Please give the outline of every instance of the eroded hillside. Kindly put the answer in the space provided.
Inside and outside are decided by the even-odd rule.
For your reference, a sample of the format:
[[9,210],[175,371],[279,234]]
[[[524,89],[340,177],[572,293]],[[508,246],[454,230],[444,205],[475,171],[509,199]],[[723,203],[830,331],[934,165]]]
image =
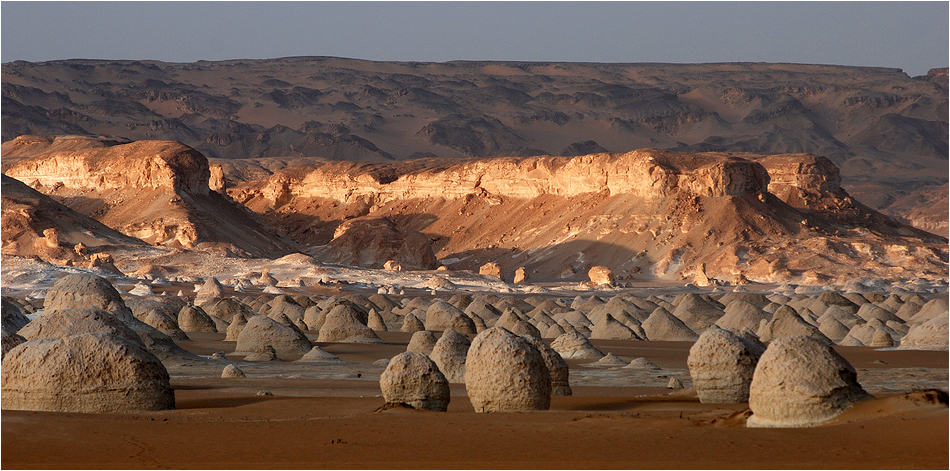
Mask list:
[[[772,154],[805,152],[828,157],[841,169],[844,188],[870,206],[946,236],[946,200],[926,193],[946,184],[948,168],[948,90],[946,69],[936,69],[922,77],[910,77],[896,69],[761,63],[705,64],[625,64],[472,62],[422,63],[378,62],[323,57],[300,57],[265,60],[240,60],[181,64],[152,61],[69,60],[38,63],[17,62],[2,64],[3,134],[5,142],[23,134],[70,134],[181,141],[211,158],[318,157],[335,160],[376,161],[421,157],[568,156],[646,148]],[[908,209],[906,201],[920,201],[943,210],[932,213]]]

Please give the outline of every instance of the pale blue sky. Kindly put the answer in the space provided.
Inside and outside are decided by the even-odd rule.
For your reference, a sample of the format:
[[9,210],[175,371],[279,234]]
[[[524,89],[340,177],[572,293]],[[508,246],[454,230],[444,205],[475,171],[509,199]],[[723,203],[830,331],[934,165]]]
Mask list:
[[914,76],[948,64],[950,2],[704,2],[313,2],[1,2],[2,23],[0,61],[26,60],[35,61],[75,58],[116,59],[151,59],[176,62],[313,55],[403,61],[491,60],[609,62],[785,62],[897,67]]

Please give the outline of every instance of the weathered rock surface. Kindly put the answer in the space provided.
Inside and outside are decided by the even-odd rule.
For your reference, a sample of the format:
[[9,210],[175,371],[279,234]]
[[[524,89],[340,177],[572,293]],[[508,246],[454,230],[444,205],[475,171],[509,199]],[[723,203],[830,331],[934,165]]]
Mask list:
[[525,339],[499,327],[494,327],[477,335],[473,341],[467,357],[465,383],[469,398],[476,412],[508,412],[538,410],[546,410],[550,407],[551,389],[551,377],[542,354]]
[[760,359],[755,371],[750,388],[749,404],[753,414],[746,424],[751,427],[806,427],[819,425],[832,419],[857,402],[870,397],[857,382],[855,369],[827,344],[808,336],[794,336],[780,338],[772,341]]
[[464,312],[444,301],[438,300],[430,305],[426,311],[425,320],[425,326],[426,330],[435,331],[443,331],[448,329],[452,329],[463,334],[476,334],[476,328],[474,322]]
[[417,352],[404,352],[391,359],[385,370],[380,377],[380,388],[387,404],[404,404],[418,410],[425,410],[446,411],[450,400],[450,392],[448,382],[435,363],[424,354]]
[[569,366],[562,356],[556,351],[545,343],[540,338],[528,335],[521,336],[526,340],[540,352],[548,369],[551,379],[551,396],[572,396],[572,391],[569,382]]
[[746,403],[749,398],[749,391],[756,365],[763,351],[760,347],[739,337],[727,330],[713,328],[705,331],[690,349],[687,363],[694,387],[701,402],[717,404],[736,403]]
[[452,329],[444,330],[442,335],[432,348],[429,357],[434,361],[449,383],[465,383],[465,363],[471,343],[467,338]]
[[325,320],[319,331],[318,342],[365,343],[386,343],[376,335],[376,333],[361,321],[361,317],[350,304],[341,304],[336,306],[327,313]]
[[552,341],[551,346],[563,359],[599,359],[605,355],[593,346],[587,338],[577,332],[567,332]]
[[252,316],[238,336],[236,346],[235,353],[255,353],[265,346],[272,346],[278,355],[283,358],[288,357],[300,357],[311,350],[312,345],[308,339],[297,331],[266,316]]
[[137,343],[106,333],[87,333],[68,337],[31,340],[15,347],[3,358],[2,373],[2,405],[5,410],[27,410],[90,413],[114,413],[174,409],[175,401],[167,371],[160,361]]

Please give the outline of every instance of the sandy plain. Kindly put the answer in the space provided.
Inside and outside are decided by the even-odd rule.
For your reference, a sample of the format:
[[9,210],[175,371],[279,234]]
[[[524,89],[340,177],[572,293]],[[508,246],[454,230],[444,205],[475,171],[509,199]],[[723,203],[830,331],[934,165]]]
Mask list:
[[[227,352],[227,361],[168,365],[177,410],[128,414],[88,414],[2,411],[2,467],[6,469],[44,468],[99,469],[184,468],[197,469],[405,468],[414,469],[495,468],[664,468],[929,468],[945,468],[948,462],[948,353],[849,347],[835,347],[858,371],[858,381],[876,398],[857,405],[825,426],[801,429],[751,429],[745,427],[748,404],[701,404],[692,389],[686,362],[691,343],[593,340],[595,346],[624,360],[646,357],[662,369],[651,371],[594,367],[590,360],[570,360],[572,397],[554,397],[549,412],[476,414],[466,396],[464,384],[451,384],[452,398],[447,413],[384,408],[378,381],[384,367],[373,362],[405,351],[411,333],[380,332],[386,344],[371,345],[314,343],[343,359],[344,363],[243,362],[223,333],[193,333],[180,346],[199,355]],[[248,375],[244,379],[221,379],[221,368],[233,362]],[[687,389],[666,389],[670,377],[681,379]],[[318,333],[306,332],[313,342]]]

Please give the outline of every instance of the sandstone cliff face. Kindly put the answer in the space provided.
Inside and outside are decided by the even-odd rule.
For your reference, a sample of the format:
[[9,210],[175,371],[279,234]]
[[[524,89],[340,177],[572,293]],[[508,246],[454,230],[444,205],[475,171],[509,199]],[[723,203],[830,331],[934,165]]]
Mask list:
[[224,196],[209,189],[210,170],[207,159],[197,151],[177,142],[165,141],[139,141],[133,143],[68,151],[43,152],[21,160],[6,170],[7,174],[64,203],[71,208],[127,235],[155,245],[188,248],[218,248],[238,254],[284,254],[289,246],[270,230]]
[[855,276],[886,277],[934,276],[946,268],[945,240],[900,224],[854,201],[839,185],[838,169],[826,159],[805,154],[773,156],[715,153],[692,154],[644,149],[624,154],[598,154],[572,158],[550,157],[504,158],[461,162],[435,159],[386,164],[325,163],[279,171],[267,179],[235,185],[228,193],[298,240],[313,245],[329,244],[344,221],[354,218],[388,218],[402,231],[419,231],[429,237],[437,257],[451,268],[475,269],[487,261],[498,261],[508,275],[522,265],[536,279],[575,278],[597,264],[609,267],[621,281],[633,278],[693,279],[702,276],[729,282],[741,275],[755,281],[780,282],[809,279],[845,281]]

